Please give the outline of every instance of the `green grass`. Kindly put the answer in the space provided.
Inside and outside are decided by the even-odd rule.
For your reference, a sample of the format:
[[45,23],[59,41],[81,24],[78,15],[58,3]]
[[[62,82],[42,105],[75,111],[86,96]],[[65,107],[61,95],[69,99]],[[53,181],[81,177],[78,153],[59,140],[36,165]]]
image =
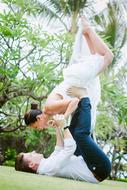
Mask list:
[[127,183],[123,182],[112,181],[106,180],[105,181],[100,183],[101,184],[91,184],[87,182],[83,182],[72,180],[61,178],[44,176],[40,175],[27,173],[23,172],[18,172],[13,169],[15,168],[2,166],[0,168],[0,190],[123,190],[127,189]]

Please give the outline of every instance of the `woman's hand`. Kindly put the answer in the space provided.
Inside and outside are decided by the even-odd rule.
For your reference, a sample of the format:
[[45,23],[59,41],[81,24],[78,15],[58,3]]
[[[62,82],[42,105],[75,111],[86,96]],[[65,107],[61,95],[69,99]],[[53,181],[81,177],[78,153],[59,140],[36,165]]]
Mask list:
[[83,88],[72,86],[68,88],[66,92],[67,95],[71,97],[76,97],[80,99],[83,97],[84,97],[88,96],[87,89],[85,88]]
[[47,122],[48,126],[50,126],[54,128],[58,127],[58,126],[57,122],[53,119],[51,119]]
[[63,127],[62,128],[66,126],[66,120],[63,114],[57,114],[53,116],[54,121],[55,121],[57,126],[59,127]]

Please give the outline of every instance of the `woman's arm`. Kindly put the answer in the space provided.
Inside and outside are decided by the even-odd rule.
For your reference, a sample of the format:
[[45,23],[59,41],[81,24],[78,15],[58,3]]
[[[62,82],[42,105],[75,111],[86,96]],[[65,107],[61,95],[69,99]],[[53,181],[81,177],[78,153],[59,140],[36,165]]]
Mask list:
[[74,99],[73,97],[69,104],[67,108],[65,113],[64,114],[65,119],[69,119],[67,118],[77,109],[79,101],[79,99],[75,97]]
[[45,104],[44,110],[46,114],[54,115],[55,114],[61,114],[65,113],[66,110],[68,106],[71,101],[69,100],[53,100]]
[[55,96],[55,94],[51,96],[50,95],[50,100],[48,97],[48,100],[46,104],[45,105],[44,111],[45,113],[50,115],[59,114],[64,114],[65,118],[68,118],[71,113],[74,112],[77,107],[78,103],[79,103],[79,99],[77,98],[72,98],[71,100],[57,99],[56,100],[57,94]]

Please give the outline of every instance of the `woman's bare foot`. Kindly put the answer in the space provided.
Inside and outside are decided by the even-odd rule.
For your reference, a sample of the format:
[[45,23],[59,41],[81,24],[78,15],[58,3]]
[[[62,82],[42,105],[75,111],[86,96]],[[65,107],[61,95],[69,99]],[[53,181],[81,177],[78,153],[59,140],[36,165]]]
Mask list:
[[66,92],[66,94],[72,97],[76,97],[80,99],[84,97],[88,97],[87,89],[86,88],[82,88],[73,86],[69,88],[68,88]]

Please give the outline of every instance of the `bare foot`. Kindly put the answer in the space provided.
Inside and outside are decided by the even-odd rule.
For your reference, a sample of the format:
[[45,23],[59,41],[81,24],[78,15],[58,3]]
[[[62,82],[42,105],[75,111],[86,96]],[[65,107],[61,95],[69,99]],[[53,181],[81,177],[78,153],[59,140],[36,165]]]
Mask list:
[[68,95],[72,97],[76,97],[80,99],[84,97],[88,97],[87,89],[86,88],[82,88],[73,86],[69,88],[68,88],[66,92],[67,94]]

